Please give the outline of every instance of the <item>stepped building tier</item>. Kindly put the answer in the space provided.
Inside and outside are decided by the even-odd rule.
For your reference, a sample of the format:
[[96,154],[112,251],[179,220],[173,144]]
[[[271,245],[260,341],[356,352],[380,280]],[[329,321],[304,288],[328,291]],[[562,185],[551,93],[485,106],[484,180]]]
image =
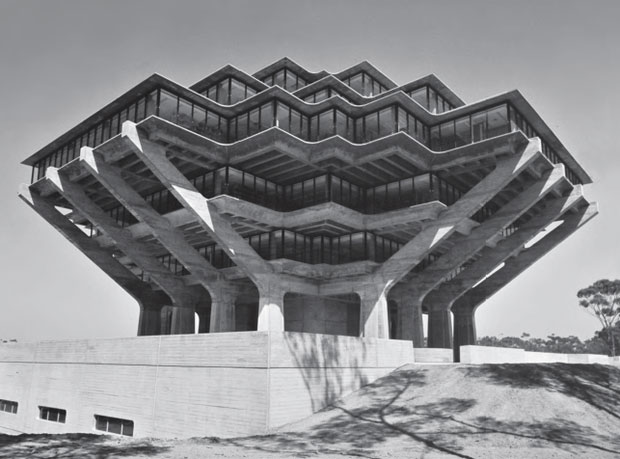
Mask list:
[[228,65],[188,88],[158,75],[153,75],[24,161],[32,170],[32,184],[22,186],[19,196],[133,297],[140,306],[138,335],[249,331],[290,331],[412,341],[415,348],[424,346],[423,314],[428,314],[427,347],[450,348],[476,343],[475,312],[482,303],[598,213],[596,204],[588,202],[581,189],[592,180],[520,93],[515,90],[467,105],[433,74],[400,87],[366,61],[338,73],[313,73],[285,58],[251,75]]

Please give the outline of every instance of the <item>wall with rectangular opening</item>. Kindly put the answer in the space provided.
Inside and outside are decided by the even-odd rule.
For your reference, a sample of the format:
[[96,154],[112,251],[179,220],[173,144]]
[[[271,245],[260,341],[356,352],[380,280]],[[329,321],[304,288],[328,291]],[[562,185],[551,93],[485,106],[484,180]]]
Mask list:
[[95,430],[115,434],[126,436],[133,436],[134,428],[134,422],[130,420],[123,419],[100,415],[95,415]]

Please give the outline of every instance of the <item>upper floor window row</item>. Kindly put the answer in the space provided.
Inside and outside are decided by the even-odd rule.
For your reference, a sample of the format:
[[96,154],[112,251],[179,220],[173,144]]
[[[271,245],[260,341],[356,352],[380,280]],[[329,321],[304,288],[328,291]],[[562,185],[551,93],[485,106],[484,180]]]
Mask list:
[[[119,133],[123,122],[127,120],[138,122],[151,115],[155,115],[222,143],[232,143],[269,128],[276,126],[304,140],[317,141],[336,135],[340,136],[352,142],[363,143],[401,131],[405,132],[433,150],[442,151],[518,130],[522,131],[529,137],[540,136],[517,110],[508,104],[503,104],[436,125],[430,128],[402,107],[393,105],[357,118],[351,117],[338,109],[329,109],[317,115],[307,116],[281,102],[271,101],[229,119],[169,91],[160,89],[139,98],[85,132],[77,136],[50,154],[38,161],[33,168],[32,181],[42,178],[48,166],[59,167],[78,156],[80,148],[84,146],[95,147]],[[554,163],[561,162],[559,155],[543,140],[543,153]],[[567,174],[572,183],[581,183],[576,173],[566,166]]]
[[230,77],[224,79],[218,83],[213,85],[206,90],[202,92],[203,95],[223,105],[233,105],[252,96],[256,95],[258,91],[250,86],[234,78]]
[[281,69],[273,74],[263,78],[262,82],[270,86],[279,86],[290,92],[295,91],[305,86],[308,82],[294,72],[289,69],[285,68]]
[[340,95],[338,92],[328,87],[329,88],[324,88],[313,93],[307,96],[302,99],[306,102],[313,103],[317,103],[322,101],[328,99],[334,95]]
[[566,176],[571,183],[576,184],[582,183],[577,175],[559,156],[520,113],[511,104],[502,104],[500,105],[433,126],[430,130],[430,149],[436,151],[444,151],[465,145],[519,130],[529,138],[540,137],[542,146],[542,153],[554,164],[562,163],[565,167]]
[[[192,178],[190,182],[203,195],[208,198],[223,195],[228,195],[278,211],[292,211],[327,202],[333,202],[366,214],[380,213],[437,200],[447,205],[451,205],[462,196],[463,191],[431,172],[368,188],[357,185],[331,174],[321,175],[292,184],[281,185],[249,173],[226,166]],[[180,204],[167,189],[162,189],[143,197],[157,212],[163,215],[180,208]],[[136,223],[135,217],[124,206],[120,205],[105,211],[122,227]]]
[[342,80],[342,81],[360,94],[366,97],[372,97],[387,91],[387,88],[380,83],[365,72],[361,72]]
[[[396,241],[365,231],[334,236],[310,236],[284,229],[277,229],[269,232],[255,234],[244,238],[257,253],[265,260],[271,260],[284,258],[310,264],[341,264],[367,260],[378,262],[384,262],[401,248],[402,244]],[[218,246],[211,244],[197,249],[198,253],[206,259],[217,269],[229,268],[235,265],[228,255]],[[158,257],[159,261],[168,269],[176,275],[188,275],[189,271],[173,256],[168,254]]]
[[455,107],[430,86],[427,85],[409,92],[408,95],[415,101],[425,108],[431,113],[438,114],[454,109]]

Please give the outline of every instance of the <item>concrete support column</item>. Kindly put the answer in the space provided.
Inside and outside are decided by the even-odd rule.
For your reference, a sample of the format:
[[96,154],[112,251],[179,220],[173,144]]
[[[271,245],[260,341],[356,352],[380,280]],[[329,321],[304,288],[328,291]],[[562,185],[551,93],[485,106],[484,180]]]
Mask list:
[[161,322],[161,335],[170,335],[172,328],[172,316],[174,307],[169,305],[162,306],[160,318]]
[[396,339],[408,340],[412,341],[414,347],[424,347],[424,334],[422,308],[422,301],[409,291],[405,291],[398,287],[392,290],[390,297],[394,299],[398,306],[398,329],[396,335]]
[[210,288],[211,302],[210,333],[221,332],[226,332],[235,331],[235,301],[237,297],[237,292],[232,288],[228,286],[220,286]]
[[138,336],[159,335],[162,333],[162,323],[161,318],[164,305],[160,303],[161,304],[140,304],[140,311],[138,329]]
[[194,308],[188,307],[172,307],[172,317],[170,334],[195,334],[195,312]]
[[428,328],[428,348],[452,348],[452,322],[450,314],[450,310],[444,307],[438,307],[429,309]]
[[201,307],[196,309],[196,312],[198,315],[199,322],[198,333],[210,333],[210,323],[211,309],[208,307]]
[[257,326],[257,331],[284,331],[284,301],[285,291],[282,286],[278,285],[273,280],[263,285],[258,285],[259,295],[259,306]]
[[387,292],[383,289],[373,287],[367,287],[357,292],[360,297],[360,336],[385,339],[389,339],[389,330],[387,298]]
[[453,311],[454,319],[454,362],[460,362],[460,345],[475,345],[477,341],[475,319],[475,309],[459,307],[457,304]]
[[172,306],[167,306],[164,310],[164,314],[168,313],[167,320],[169,324],[169,334],[195,334],[195,312],[203,306],[206,294],[204,290],[198,288],[178,295],[174,300]]
[[399,313],[401,314],[400,331],[400,339],[412,341],[414,347],[419,348],[424,347],[424,333],[422,307],[421,301],[417,301],[413,298],[403,296],[397,300],[399,307]]

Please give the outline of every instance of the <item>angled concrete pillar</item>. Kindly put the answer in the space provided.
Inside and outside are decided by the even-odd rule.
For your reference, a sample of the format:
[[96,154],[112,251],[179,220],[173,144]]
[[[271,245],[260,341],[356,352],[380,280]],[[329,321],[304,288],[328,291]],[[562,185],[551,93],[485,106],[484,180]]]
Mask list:
[[186,303],[187,286],[184,281],[166,268],[153,254],[151,247],[143,242],[135,240],[130,232],[123,228],[88,197],[82,188],[73,183],[61,172],[55,168],[51,167],[46,170],[46,179],[75,209],[115,242],[117,248],[127,256],[144,271],[148,273],[150,278],[168,295],[175,305]]
[[525,270],[595,216],[598,212],[597,203],[583,205],[572,213],[568,212],[562,216],[563,223],[557,227],[534,244],[528,248],[523,248],[518,254],[506,260],[505,265],[500,269],[474,287],[468,290],[453,303],[452,308],[455,315],[455,329],[457,325],[457,316],[459,323],[459,338],[455,342],[455,349],[457,345],[475,344],[476,337],[474,315],[477,308],[485,301]]
[[436,247],[454,233],[459,225],[463,225],[480,207],[488,202],[517,176],[531,165],[538,158],[542,158],[540,139],[531,139],[527,145],[521,151],[500,160],[491,172],[456,202],[447,209],[435,220],[427,225],[411,240],[385,262],[377,272],[381,279],[394,283],[399,281],[403,277],[427,255]]
[[235,231],[227,219],[222,216],[210,200],[204,197],[167,157],[165,148],[146,139],[138,130],[134,123],[128,121],[123,123],[122,136],[126,143],[180,203],[185,208],[192,214],[201,226],[223,249],[227,254],[245,273],[251,279],[256,282],[260,274],[270,274],[274,271],[269,264],[259,256],[245,239]]
[[429,310],[428,317],[428,348],[452,348],[452,322],[450,310],[444,307],[440,307]]
[[122,171],[107,163],[101,154],[88,147],[82,147],[80,154],[80,161],[96,180],[106,188],[139,222],[144,223],[149,231],[203,286],[208,289],[212,279],[218,279],[223,276],[186,241],[181,230],[173,226],[165,217],[161,215],[137,192],[122,178]]
[[43,197],[26,185],[21,185],[19,196],[23,201],[58,231],[73,245],[102,270],[137,301],[142,302],[143,296],[151,291],[151,287],[140,279],[114,257],[111,250],[104,249],[93,239],[89,237],[64,215],[57,210],[51,201]]
[[567,214],[562,217],[562,223],[534,244],[528,248],[524,248],[505,262],[504,266],[475,287],[470,290],[463,296],[465,301],[477,306],[494,294],[568,237],[578,229],[598,214],[598,207],[596,203],[591,203],[578,209],[573,213]]
[[284,331],[284,297],[286,292],[283,287],[278,281],[277,277],[273,275],[273,279],[268,280],[258,284],[259,298],[259,305],[257,327],[257,331]]
[[70,242],[92,261],[138,302],[140,307],[139,323],[137,332],[138,336],[149,335],[157,335],[162,333],[161,311],[165,304],[169,304],[171,300],[162,292],[154,292],[151,285],[141,280],[114,257],[111,250],[103,248],[93,239],[89,237],[64,215],[58,211],[50,201],[25,185],[20,188],[19,197],[56,229]]
[[549,193],[557,187],[562,185],[569,186],[564,176],[564,166],[560,163],[548,171],[538,180],[520,193],[472,231],[468,237],[454,246],[431,264],[420,275],[415,277],[416,289],[422,291],[424,295],[441,283],[442,279],[456,269],[486,246],[487,242],[515,221],[539,202]]
[[557,198],[547,202],[544,208],[539,213],[524,224],[520,226],[518,230],[509,236],[503,239],[493,248],[485,247],[481,252],[480,258],[471,264],[463,271],[458,274],[452,279],[441,284],[429,293],[424,300],[431,304],[439,304],[452,305],[462,295],[483,279],[503,262],[519,251],[523,245],[547,226],[579,204],[587,204],[582,193],[582,186],[577,186],[568,195]]
[[[410,290],[412,297],[419,297],[423,299],[423,303],[429,311],[429,324],[428,347],[452,347],[447,344],[452,342],[451,331],[450,308],[451,301],[436,301],[427,295],[440,284],[444,278],[485,247],[488,241],[530,209],[556,187],[565,182],[563,165],[558,165],[543,174],[541,178],[527,188],[471,232],[467,239],[455,245],[421,273],[412,277],[413,286]],[[442,291],[440,286],[437,291]]]

